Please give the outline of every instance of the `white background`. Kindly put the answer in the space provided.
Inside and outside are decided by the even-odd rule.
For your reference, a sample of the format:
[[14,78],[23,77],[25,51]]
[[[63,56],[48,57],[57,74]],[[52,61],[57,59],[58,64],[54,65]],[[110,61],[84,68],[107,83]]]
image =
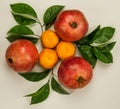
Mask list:
[[[57,109],[111,109],[120,109],[120,69],[119,71],[120,65],[120,11],[120,1],[118,0],[0,0],[0,109]],[[103,26],[101,27],[107,26],[111,26],[117,29],[112,40],[113,41],[117,41],[117,43],[112,51],[113,57],[114,57],[114,61],[112,64],[106,65],[100,62],[98,62],[93,72],[93,78],[91,82],[87,87],[80,89],[76,90],[71,94],[67,96],[63,95],[61,95],[51,90],[50,97],[49,95],[48,99],[43,102],[39,104],[33,105],[29,105],[30,101],[30,99],[29,98],[25,98],[24,95],[34,92],[41,87],[41,86],[44,81],[36,83],[30,82],[24,79],[17,74],[8,67],[5,60],[5,53],[6,49],[10,43],[5,39],[7,31],[16,24],[16,23],[12,16],[10,12],[10,4],[14,3],[18,3],[17,2],[27,3],[32,6],[35,10],[38,16],[42,23],[42,21],[43,15],[46,9],[51,6],[57,4],[67,6],[63,9],[78,9],[82,11],[85,15],[89,23],[89,29],[88,33],[92,31],[94,29],[99,25]],[[40,29],[36,27],[34,30],[36,34],[40,34]]]

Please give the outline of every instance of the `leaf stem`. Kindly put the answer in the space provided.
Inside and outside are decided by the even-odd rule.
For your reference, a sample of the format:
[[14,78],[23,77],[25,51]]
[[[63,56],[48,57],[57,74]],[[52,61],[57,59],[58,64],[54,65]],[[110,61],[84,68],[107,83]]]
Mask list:
[[38,23],[39,24],[42,32],[43,34],[44,29],[42,28],[46,25],[43,24],[43,26],[39,19],[38,18],[37,24]]
[[54,74],[53,69],[52,67],[51,72],[48,82],[50,81],[53,76],[54,76],[58,77]]
[[33,35],[39,38],[40,36],[36,34]]
[[48,81],[50,81],[50,80],[54,74],[53,73],[53,67],[51,70],[51,73]]
[[56,77],[58,76],[55,74],[54,75],[53,69],[52,67],[51,71],[52,69],[52,75]]

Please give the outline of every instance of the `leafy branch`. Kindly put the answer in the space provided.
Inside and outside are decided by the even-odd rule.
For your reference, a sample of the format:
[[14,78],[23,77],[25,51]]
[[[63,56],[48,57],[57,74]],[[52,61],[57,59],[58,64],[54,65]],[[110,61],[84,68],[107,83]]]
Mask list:
[[97,25],[97,28],[89,34],[81,39],[81,40],[75,42],[75,45],[76,43],[78,49],[81,54],[93,67],[94,68],[96,64],[97,60],[99,60],[103,62],[104,63],[112,63],[113,61],[113,57],[110,51],[112,50],[116,42],[107,42],[113,37],[115,30],[115,28],[109,27],[100,28],[100,24],[98,27]]
[[37,14],[33,8],[29,5],[25,3],[15,3],[17,4],[12,4],[10,5],[11,9],[11,12],[15,20],[15,21],[19,24],[15,26],[10,29],[7,34],[8,34],[8,38],[7,36],[8,41],[12,42],[13,41],[17,40],[18,39],[27,39],[34,43],[35,45],[39,39],[39,38],[35,36],[40,36],[35,34],[34,33],[31,28],[30,30],[30,25],[35,24],[35,23],[39,24],[42,32],[44,31],[44,26],[45,28],[45,29],[49,29],[51,27],[60,11],[65,7],[61,5],[55,5],[50,7],[45,11],[43,19],[44,23],[42,24],[37,16]]
[[52,70],[48,69],[50,70],[45,70],[41,72],[34,72],[20,73],[18,74],[21,76],[25,79],[32,82],[36,82],[40,81],[44,79],[49,75],[51,76],[48,78],[48,82],[41,87],[40,89],[33,93],[25,96],[26,97],[31,97],[31,104],[36,104],[42,102],[46,99],[47,99],[50,93],[50,85],[51,83],[51,88],[58,93],[63,94],[68,94],[66,95],[70,94],[62,87],[61,87],[60,83],[58,83],[54,76],[53,69],[51,73],[49,72]]
[[[15,3],[17,4],[12,4],[10,5],[11,9],[11,14],[12,14],[14,18],[17,23],[17,25],[16,25],[10,29],[7,33],[8,37],[6,37],[8,41],[12,42],[18,39],[25,39],[29,40],[35,44],[36,43],[37,43],[40,38],[39,39],[39,35],[36,35],[32,30],[30,27],[32,25],[36,23],[39,24],[42,32],[44,31],[44,26],[45,28],[45,30],[50,28],[54,22],[56,18],[59,13],[64,7],[65,6],[59,5],[55,5],[50,7],[45,11],[43,19],[43,25],[40,21],[37,16],[37,14],[33,8],[29,5],[25,3]],[[51,83],[51,88],[55,91],[61,94],[69,94],[66,90],[62,88],[60,84],[58,83],[54,77],[53,71],[52,69],[52,73],[50,73],[51,69],[47,70],[45,70],[41,72],[34,72],[20,73],[19,71],[19,75],[23,77],[25,79],[32,82],[38,82],[44,79],[49,75],[51,75],[50,76],[47,83],[43,85],[40,89],[33,93],[25,96],[27,97],[31,97],[31,104],[34,104],[39,103],[43,101],[48,98],[50,91],[50,85]]]

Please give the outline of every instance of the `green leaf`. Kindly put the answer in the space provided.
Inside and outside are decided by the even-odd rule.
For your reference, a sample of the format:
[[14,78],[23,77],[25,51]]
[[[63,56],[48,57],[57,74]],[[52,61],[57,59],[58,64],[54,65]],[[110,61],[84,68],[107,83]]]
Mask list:
[[47,29],[54,23],[54,22],[56,18],[59,13],[65,6],[59,5],[55,5],[50,7],[45,11],[43,18],[46,30]]
[[40,39],[38,38],[25,36],[20,35],[22,36],[16,35],[12,35],[8,37],[5,38],[10,42],[12,42],[19,39],[25,39],[30,41],[34,44],[38,42],[37,41]]
[[10,6],[13,12],[19,14],[23,14],[34,17],[35,18],[37,18],[37,15],[34,9],[29,5],[25,3],[17,3],[15,4],[11,4]]
[[97,48],[101,51],[103,52],[107,52],[112,50],[116,43],[117,42],[110,42],[112,43],[103,44],[95,47]]
[[77,45],[79,52],[80,50],[81,55],[91,64],[93,68],[95,67],[97,60],[96,56],[94,55],[93,48],[91,46],[87,45],[79,45],[78,47]]
[[34,93],[27,95],[25,96],[28,97],[32,97],[31,100],[31,104],[35,104],[43,102],[44,100],[48,98],[50,91],[49,83],[46,83],[46,84],[42,86],[39,90]]
[[[116,42],[106,43],[104,43],[108,41],[112,38],[115,31],[115,28],[109,27],[105,27],[101,29],[99,25],[96,29],[85,37],[84,37],[80,40],[75,42],[76,46],[77,44],[78,49],[81,54],[93,67],[94,68],[96,64],[97,60],[98,59],[105,63],[111,63],[113,62],[113,58],[111,53],[110,52],[113,48]],[[97,46],[94,45],[94,43],[99,43],[99,45]]]
[[96,33],[100,30],[100,26],[101,25],[97,26],[97,28],[91,32],[91,33],[79,40],[75,42],[77,45],[88,45],[92,43],[92,39]]
[[58,82],[56,81],[54,77],[52,77],[51,84],[53,90],[61,94],[69,94],[66,90],[62,88]]
[[25,79],[33,82],[37,82],[43,79],[48,76],[50,70],[44,70],[46,71],[38,72],[31,72],[23,73],[19,73],[19,75],[20,75],[25,78]]
[[112,63],[113,62],[113,58],[112,54],[108,51],[109,52],[103,52],[98,49],[95,47],[93,48],[95,56],[101,61],[105,63]]
[[54,23],[54,20],[53,22],[51,21],[52,22],[46,25],[45,26],[45,30],[49,29]]
[[26,26],[22,25],[17,25],[15,26],[9,30],[7,34],[9,36],[7,37],[6,37],[8,41],[12,42],[18,39],[25,39],[29,40],[35,44],[39,39],[40,38],[32,37],[30,36],[35,34],[34,33],[31,29]]
[[115,31],[115,28],[109,27],[105,27],[103,28],[97,32],[93,39],[92,40],[93,43],[102,43],[106,42],[112,38]]
[[23,16],[25,15],[20,15],[13,13],[12,14],[17,23],[23,25],[30,25],[36,23],[36,20],[33,19],[29,17]]
[[22,25],[17,25],[15,26],[9,30],[7,34],[8,36],[15,35],[20,35],[18,36],[25,35],[33,35],[34,33],[31,29],[26,26]]

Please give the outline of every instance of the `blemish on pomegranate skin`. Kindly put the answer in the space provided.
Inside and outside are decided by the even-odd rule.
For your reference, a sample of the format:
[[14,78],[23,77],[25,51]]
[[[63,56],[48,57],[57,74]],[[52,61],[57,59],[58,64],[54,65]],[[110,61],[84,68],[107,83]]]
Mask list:
[[8,61],[11,65],[13,63],[13,59],[12,58],[8,58]]

